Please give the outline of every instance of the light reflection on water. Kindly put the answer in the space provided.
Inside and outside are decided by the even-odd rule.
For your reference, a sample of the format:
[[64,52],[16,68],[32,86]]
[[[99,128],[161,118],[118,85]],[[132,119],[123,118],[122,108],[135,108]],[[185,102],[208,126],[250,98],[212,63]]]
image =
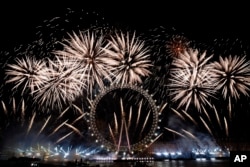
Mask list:
[[132,162],[119,162],[101,163],[97,163],[91,164],[91,166],[110,167],[228,167],[229,165],[229,160],[199,160],[201,161],[195,160],[173,160],[169,161],[162,161],[144,162],[136,162],[138,163]]

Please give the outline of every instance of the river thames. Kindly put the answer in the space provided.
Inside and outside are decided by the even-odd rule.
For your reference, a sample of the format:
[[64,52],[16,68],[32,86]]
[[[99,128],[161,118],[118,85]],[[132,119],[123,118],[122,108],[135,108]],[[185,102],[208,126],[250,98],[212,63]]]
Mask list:
[[110,167],[229,167],[229,160],[170,160],[168,161],[161,161],[143,162],[117,162],[105,163],[101,163],[91,164],[90,166]]
[[207,160],[202,159],[198,160],[176,160],[156,161],[142,162],[138,161],[130,162],[126,161],[112,162],[92,162],[87,164],[89,165],[84,165],[72,163],[71,164],[67,163],[60,164],[56,163],[53,164],[53,165],[50,163],[44,163],[39,164],[40,167],[57,166],[67,166],[74,167],[72,166],[78,167],[82,166],[99,167],[228,167],[230,166],[230,162],[229,159],[223,159]]
[[202,159],[198,159],[196,160],[175,160],[155,161],[117,161],[119,162],[114,161],[98,162],[98,161],[86,163],[87,164],[83,163],[82,164],[73,162],[69,163],[70,162],[30,162],[26,161],[24,162],[4,161],[0,161],[1,166],[9,167],[24,166],[28,166],[49,167],[55,167],[53,166],[60,167],[89,167],[229,167],[230,163],[229,159],[220,159],[208,160]]

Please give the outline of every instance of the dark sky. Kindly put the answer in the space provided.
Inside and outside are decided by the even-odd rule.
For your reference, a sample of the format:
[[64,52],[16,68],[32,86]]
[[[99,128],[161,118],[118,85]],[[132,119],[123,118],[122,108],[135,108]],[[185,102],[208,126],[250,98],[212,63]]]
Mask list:
[[167,26],[174,27],[185,34],[193,37],[193,38],[205,40],[218,37],[238,37],[248,40],[250,45],[250,11],[247,4],[236,4],[232,2],[225,4],[207,3],[203,1],[203,4],[191,3],[185,3],[177,1],[173,2],[160,2],[154,1],[146,3],[132,1],[132,2],[127,1],[123,2],[119,1],[107,3],[94,2],[93,0],[91,4],[83,2],[77,3],[71,1],[70,3],[62,2],[55,4],[55,1],[48,3],[38,1],[31,3],[18,3],[0,4],[0,51],[5,49],[22,43],[25,41],[29,40],[34,33],[34,28],[41,24],[45,20],[53,19],[54,17],[63,15],[66,8],[79,9],[83,9],[87,11],[95,11],[103,15],[106,21],[115,24],[120,24],[137,29],[143,29],[145,30],[161,26]]
[[43,20],[52,18],[61,14],[65,8],[81,8],[85,10],[96,11],[102,14],[105,18],[107,20],[113,23],[121,24],[140,29],[145,29],[162,25],[165,26],[173,26],[181,31],[199,38],[205,38],[213,36],[239,36],[247,39],[250,37],[249,32],[250,30],[249,21],[250,12],[245,4],[236,4],[233,2],[225,4],[220,4],[204,2],[202,4],[194,3],[185,3],[177,1],[173,2],[160,2],[154,1],[145,3],[129,1],[123,2],[109,2],[109,3],[90,1],[93,3],[84,3],[88,1],[61,3],[52,2],[48,3],[38,1],[31,3],[5,3],[0,5],[0,21],[1,19],[0,33],[1,49],[14,43],[19,43],[28,38],[32,33],[33,28],[40,24]]

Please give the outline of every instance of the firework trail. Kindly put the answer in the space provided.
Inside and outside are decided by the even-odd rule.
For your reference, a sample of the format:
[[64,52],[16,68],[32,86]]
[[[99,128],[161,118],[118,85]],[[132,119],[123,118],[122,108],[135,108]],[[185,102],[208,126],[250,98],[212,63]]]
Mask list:
[[2,103],[3,110],[6,116],[7,114],[8,116],[8,111],[4,102],[1,100],[1,105]]
[[67,134],[63,136],[56,141],[56,143],[58,143],[63,140],[69,136],[73,133],[73,132],[74,131],[70,132]]
[[105,48],[105,52],[113,59],[112,64],[114,70],[112,71],[115,77],[113,82],[116,83],[124,84],[129,83],[131,84],[136,83],[142,83],[142,78],[140,77],[146,77],[150,75],[151,73],[149,69],[152,66],[149,53],[149,50],[145,45],[144,41],[143,41],[138,38],[134,32],[132,35],[128,32],[126,33],[120,32],[116,32],[115,35],[110,35],[109,43],[110,47],[109,48]]
[[164,109],[165,109],[168,104],[166,101],[160,108],[158,112],[161,113],[162,113]]
[[196,122],[195,120],[191,115],[186,112],[182,110],[182,113],[186,116],[197,126],[198,126],[197,120]]
[[126,123],[125,116],[124,108],[122,99],[120,99],[121,115],[121,128],[119,134],[120,132],[118,147],[118,151],[120,150],[120,146],[122,138],[123,130],[123,126],[124,126],[126,138],[128,146],[129,151],[131,151],[130,141],[128,132],[128,128]]
[[76,123],[78,121],[82,119],[86,114],[87,113],[84,113],[78,117],[71,123],[72,125]]
[[207,124],[201,116],[200,118],[201,120],[204,125],[211,135],[213,136],[213,134],[211,130]]
[[129,112],[128,124],[128,128],[130,128],[132,115],[132,107],[131,105]]
[[246,61],[246,56],[241,57],[239,56],[233,56],[229,56],[224,58],[221,56],[219,57],[219,61],[216,61],[210,64],[212,70],[211,77],[216,81],[215,84],[222,93],[224,99],[228,99],[228,103],[229,113],[230,119],[232,114],[231,107],[231,99],[233,99],[237,100],[240,98],[240,94],[242,94],[246,96],[249,96],[250,84],[250,61]]
[[115,132],[118,133],[118,122],[117,117],[115,111],[114,113],[114,118],[115,128]]
[[16,105],[15,98],[13,98],[12,103],[13,108],[12,109],[14,114],[16,114],[16,107],[15,103]]
[[[171,108],[177,116],[181,118],[184,122],[180,123],[184,125],[182,126],[187,126],[186,122],[188,119],[190,120],[192,124],[188,124],[189,127],[190,125],[200,131],[201,129],[202,133],[208,133],[214,138],[218,138],[229,137],[229,133],[228,121],[226,117],[222,115],[219,115],[215,106],[213,104],[213,112],[203,112],[198,115],[195,112],[191,113],[190,114],[185,111],[179,112],[176,110],[172,108]],[[172,132],[177,134],[182,132],[177,132],[179,131],[174,128],[173,130],[171,127]],[[222,122],[220,118],[221,117],[223,117],[224,121],[224,125],[222,128]],[[201,127],[205,127],[205,131],[201,128]],[[197,138],[201,139],[198,135]],[[166,129],[169,130],[169,129],[171,128]],[[166,126],[165,129],[167,128]],[[219,126],[219,130],[218,128]]]
[[200,55],[197,49],[195,50],[189,49],[191,50],[186,51],[182,54],[179,54],[179,57],[174,59],[172,66],[173,66],[170,70],[170,77],[168,86],[170,92],[170,96],[174,102],[179,102],[178,108],[185,105],[185,110],[186,112],[192,102],[197,109],[199,112],[203,106],[206,105],[212,106],[209,101],[209,97],[214,97],[216,90],[214,87],[214,81],[210,77],[210,68],[207,64],[212,57],[211,55],[207,57],[205,52]]
[[111,127],[109,123],[108,128],[109,126],[109,131],[113,140],[114,144],[117,145],[115,137]]
[[137,128],[138,125],[141,113],[142,103],[142,99],[139,104],[138,113],[137,113],[136,126]]
[[199,141],[197,137],[195,135],[188,131],[184,129],[180,129],[190,137],[196,141]]
[[173,108],[170,109],[175,113],[183,120],[185,120],[184,116],[179,112]]
[[[6,125],[6,126],[1,132],[8,135],[13,129],[17,133],[16,138],[14,135],[12,140],[10,141],[3,141],[4,143],[6,142],[11,146],[15,145],[16,142],[21,142],[21,144],[25,144],[29,139],[30,141],[30,145],[34,144],[34,142],[39,143],[55,141],[52,137],[50,136],[54,134],[54,137],[59,137],[59,140],[56,142],[62,141],[65,137],[62,136],[60,132],[57,134],[55,133],[59,131],[60,128],[63,132],[66,128],[62,126],[65,125],[68,120],[67,120],[62,123],[60,123],[64,118],[63,117],[67,118],[67,116],[65,116],[65,111],[60,117],[62,120],[58,120],[58,118],[59,114],[53,114],[55,115],[50,114],[43,122],[43,119],[45,115],[42,115],[42,113],[37,114],[37,112],[33,112],[29,114],[26,114],[25,118],[24,119],[24,114],[26,107],[23,99],[19,102],[13,98],[10,102],[10,107],[3,110],[3,114],[7,116],[8,119],[4,121]],[[76,119],[71,118],[70,116],[70,120],[74,119],[70,125],[69,122],[66,126],[72,129],[79,134],[80,132],[76,130],[77,127],[72,125],[74,124],[82,118],[85,114],[85,113],[76,118]],[[6,103],[3,102],[5,101],[1,101],[2,105],[3,106],[7,107]],[[1,122],[4,120],[2,116],[1,118]],[[68,109],[64,110],[68,112]],[[59,124],[58,125],[58,121],[60,121]],[[25,131],[25,134],[22,133]],[[48,135],[46,134],[51,133]]]
[[27,134],[30,132],[30,131],[33,125],[35,117],[36,117],[36,112],[34,112],[29,124],[27,131],[26,135]]
[[215,113],[216,117],[216,119],[221,129],[222,129],[222,127],[221,122],[219,117],[218,112],[215,106],[213,104],[213,109]]
[[164,126],[165,129],[171,132],[180,136],[184,138],[186,138],[186,136],[172,129],[165,127]]
[[146,146],[149,147],[154,143],[161,137],[163,133],[159,134],[149,145]]
[[78,129],[72,125],[67,123],[65,123],[63,124],[74,130],[79,136],[83,137],[83,136],[79,130],[80,129]]
[[229,136],[229,132],[227,120],[224,116],[224,121],[225,125],[226,135]]
[[51,114],[46,120],[44,124],[40,130],[37,135],[38,137],[40,135],[47,125],[50,119],[51,119]]
[[50,136],[56,133],[64,124],[68,122],[68,120],[65,120],[65,121],[56,127],[50,135],[47,136]]
[[84,114],[84,111],[77,106],[78,105],[72,104],[72,106],[76,109],[78,109],[76,110],[80,113],[78,114]]
[[57,118],[57,120],[63,116],[69,109],[69,107],[67,107]]
[[[4,116],[2,121],[8,123],[6,124],[10,123],[7,121],[13,122],[11,121],[15,121],[14,120],[18,122],[21,121],[21,125],[23,125],[25,119],[25,115],[26,109],[24,99],[20,99],[22,100],[18,103],[17,102],[15,99],[15,97],[12,97],[11,101],[10,99],[10,103],[12,103],[12,105],[11,104],[7,106],[11,106],[10,108],[7,107],[5,102],[2,99],[1,102],[3,110],[5,116]],[[6,118],[8,119],[5,119]]]
[[149,111],[146,117],[145,122],[143,124],[142,128],[140,132],[140,136],[144,130],[145,127],[148,122],[148,119],[150,115],[150,113]]

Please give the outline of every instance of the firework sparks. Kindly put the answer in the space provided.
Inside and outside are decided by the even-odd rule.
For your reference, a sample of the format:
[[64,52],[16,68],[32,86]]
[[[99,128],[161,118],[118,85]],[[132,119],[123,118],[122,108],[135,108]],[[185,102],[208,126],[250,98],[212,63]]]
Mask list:
[[74,132],[72,131],[67,134],[63,136],[56,141],[56,143],[58,143],[63,140],[69,136]]
[[135,33],[133,33],[132,38],[129,32],[128,31],[127,34],[122,33],[118,34],[120,33],[115,33],[115,35],[110,37],[111,39],[109,40],[110,48],[105,49],[106,53],[113,59],[113,64],[112,65],[114,68],[113,73],[115,77],[114,82],[123,84],[128,83],[142,83],[142,78],[140,77],[145,77],[150,75],[152,73],[148,70],[152,66],[149,53],[149,49],[145,46],[144,42],[140,40],[136,37]]
[[250,61],[246,61],[246,56],[242,57],[238,56],[230,56],[224,58],[220,56],[218,61],[214,62],[210,64],[212,71],[212,78],[216,81],[215,84],[217,85],[218,89],[222,91],[222,94],[224,99],[228,99],[229,116],[231,117],[232,112],[231,109],[231,100],[232,98],[236,100],[240,99],[240,94],[242,94],[246,96],[249,96],[250,84]]
[[220,57],[218,62],[211,63],[213,78],[217,81],[216,85],[218,85],[219,89],[222,89],[222,94],[224,98],[231,97],[235,99],[239,99],[240,92],[241,93],[245,95],[248,96],[248,91],[250,90],[249,85],[250,87],[250,61],[247,61],[245,55],[244,57],[234,56],[224,57],[226,58]]
[[113,140],[114,144],[117,145],[115,137],[111,127],[109,123],[108,128],[109,126],[109,131]]
[[40,135],[45,128],[51,118],[51,114],[46,120],[44,124],[38,133],[37,136]]
[[181,130],[185,133],[190,137],[196,141],[199,141],[197,137],[195,135],[188,131],[184,129]]
[[229,137],[229,132],[227,119],[224,117],[225,129],[227,137],[228,135]]
[[27,134],[30,132],[30,131],[33,125],[35,117],[36,117],[36,112],[34,112],[29,124],[27,131],[26,135]]
[[66,123],[63,125],[65,125],[74,130],[79,136],[83,137],[83,136],[80,131],[80,130],[75,127],[71,124]]
[[8,111],[4,102],[2,100],[1,102],[3,109],[4,113],[7,115],[8,115]]
[[70,60],[66,58],[61,58],[57,57],[56,61],[53,61],[49,59],[49,67],[47,67],[47,68],[49,72],[42,75],[47,75],[48,79],[44,85],[39,89],[34,92],[34,100],[36,100],[41,106],[45,105],[47,107],[62,109],[64,104],[66,104],[75,100],[75,98],[81,95],[83,87],[85,86],[84,80],[84,76],[82,75],[81,70],[79,71],[80,66],[78,62],[74,60]]
[[76,123],[78,121],[82,119],[86,114],[87,113],[83,113],[83,114],[76,118],[72,123],[72,125]]
[[64,124],[68,122],[68,120],[65,121],[58,126],[58,127],[53,130],[53,132],[48,136],[50,136],[56,133]]
[[195,120],[191,115],[184,111],[181,112],[188,117],[195,125],[199,125],[198,124]]
[[181,113],[176,110],[172,108],[170,109],[175,113],[183,120],[185,120],[185,119],[182,115]]
[[73,104],[72,106],[80,113],[78,114],[84,114],[84,111],[77,106],[78,105]]
[[165,127],[164,126],[165,129],[171,132],[180,136],[184,138],[186,138],[186,136],[172,129]]
[[221,122],[219,117],[218,112],[215,106],[213,104],[213,109],[215,113],[216,117],[216,119],[221,129],[222,129],[222,127]]
[[108,48],[108,45],[104,43],[104,38],[102,34],[98,34],[95,32],[86,31],[88,32],[80,32],[78,36],[74,31],[73,35],[68,35],[70,36],[70,40],[65,40],[66,42],[62,44],[64,48],[63,50],[58,50],[54,52],[56,55],[61,56],[65,56],[71,58],[76,58],[82,65],[82,73],[87,77],[86,81],[88,86],[88,89],[91,94],[93,86],[97,83],[99,87],[99,88],[104,89],[104,84],[103,80],[106,79],[110,81],[111,81],[110,74],[111,76],[111,71],[114,60],[109,56],[108,56],[104,50]]
[[58,119],[62,117],[69,109],[69,107],[68,107],[56,118]]
[[189,51],[185,51],[184,53],[179,55],[179,57],[174,59],[173,64],[172,62],[173,67],[170,71],[170,84],[168,84],[170,91],[170,96],[173,97],[172,99],[174,102],[179,101],[178,108],[185,105],[186,112],[192,102],[196,108],[200,111],[202,107],[207,104],[211,107],[211,103],[209,101],[209,97],[214,97],[213,95],[216,93],[216,89],[214,87],[214,83],[212,79],[211,81],[210,74],[210,68],[207,64],[212,57],[211,55],[207,57],[205,52],[199,56],[198,50],[194,50],[190,49]]
[[138,126],[139,121],[141,113],[142,103],[142,99],[139,104],[138,114],[137,114],[136,127]]
[[171,39],[165,43],[167,44],[164,46],[166,47],[166,51],[170,56],[174,57],[178,57],[180,55],[178,54],[184,53],[184,51],[190,48],[190,42],[186,37],[179,35],[173,35]]
[[117,117],[115,112],[114,111],[114,116],[115,130],[116,135],[118,132],[118,122]]
[[130,128],[132,115],[132,107],[130,107],[129,114],[128,124],[128,128]]
[[213,136],[213,134],[211,130],[207,124],[201,116],[200,118],[201,120],[204,125],[211,135]]
[[148,119],[150,115],[150,113],[149,111],[146,117],[145,121],[142,127],[140,134],[140,136],[143,131],[145,127],[148,122]]
[[17,64],[9,64],[7,65],[8,69],[6,70],[6,74],[9,78],[6,81],[6,83],[10,83],[14,82],[14,84],[13,89],[17,89],[22,86],[22,92],[20,93],[24,94],[26,90],[30,90],[32,92],[42,87],[48,80],[48,79],[46,75],[43,74],[47,72],[44,70],[46,66],[44,61],[38,60],[32,57],[25,56],[24,58],[18,58],[15,60]]

